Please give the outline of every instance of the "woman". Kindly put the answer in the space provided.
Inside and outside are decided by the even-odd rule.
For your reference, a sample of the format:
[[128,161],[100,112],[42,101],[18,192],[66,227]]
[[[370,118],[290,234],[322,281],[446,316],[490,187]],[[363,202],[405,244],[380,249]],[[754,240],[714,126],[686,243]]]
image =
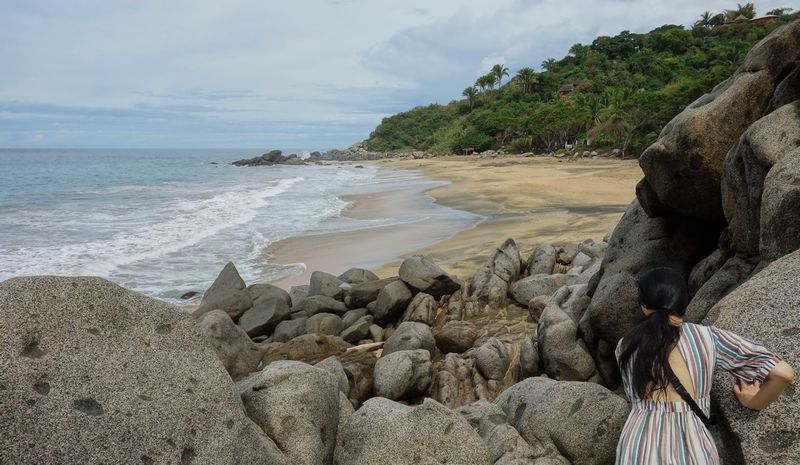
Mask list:
[[[681,275],[667,268],[657,268],[639,277],[639,297],[644,319],[621,339],[615,351],[622,375],[624,388],[632,403],[632,409],[624,426],[617,448],[616,465],[684,464],[689,465],[715,465],[719,463],[718,453],[704,421],[708,422],[709,406],[713,370],[718,367],[731,372],[738,379],[732,390],[743,407],[760,411],[781,395],[794,376],[792,368],[764,347],[730,332],[718,328],[687,323],[682,321],[689,300],[685,282]],[[674,384],[681,385],[699,408],[697,414],[675,389]],[[673,372],[678,381],[669,379]]]

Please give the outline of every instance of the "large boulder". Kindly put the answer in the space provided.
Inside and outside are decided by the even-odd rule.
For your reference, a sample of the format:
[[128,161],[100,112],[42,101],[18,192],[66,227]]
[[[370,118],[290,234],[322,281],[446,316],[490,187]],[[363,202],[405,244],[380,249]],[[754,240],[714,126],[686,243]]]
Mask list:
[[406,350],[393,352],[380,358],[375,365],[374,374],[374,381],[375,395],[393,400],[412,399],[425,394],[431,382],[432,374],[430,352],[422,349]]
[[344,315],[348,310],[344,303],[328,296],[320,295],[310,295],[298,303],[292,308],[293,313],[298,313],[308,317],[310,317],[318,313],[331,313],[339,315]]
[[490,465],[487,448],[481,439],[463,418],[455,412],[431,399],[426,399],[422,405],[408,406],[380,397],[367,400],[351,417],[338,439],[335,460],[338,465],[382,465],[386,464],[405,465],[450,463],[455,464]]
[[535,274],[515,282],[511,285],[509,291],[514,300],[523,306],[527,306],[531,300],[535,297],[543,295],[551,295],[560,287],[574,284],[577,278],[576,276],[565,274],[553,274],[551,275]]
[[460,284],[455,281],[437,265],[427,257],[417,255],[406,259],[402,262],[399,271],[400,279],[411,287],[420,291],[431,295],[435,298],[439,298],[446,294],[451,294],[461,288]]
[[792,72],[789,73],[777,86],[767,109],[767,113],[786,104],[800,99],[800,64],[797,64]]
[[552,274],[556,263],[557,249],[549,244],[543,244],[536,247],[527,260],[526,272],[527,276],[541,274]]
[[437,302],[431,295],[421,292],[414,296],[408,305],[402,317],[402,321],[411,321],[423,323],[429,325],[433,325],[435,320],[438,306]]
[[351,268],[338,276],[338,279],[351,285],[355,285],[379,280],[379,277],[371,271],[359,268]]
[[236,321],[242,313],[253,305],[253,301],[244,281],[240,276],[235,266],[232,262],[228,262],[210,287],[204,294],[200,305],[194,312],[195,318],[213,310],[222,310],[226,312]]
[[272,336],[272,342],[286,342],[306,333],[306,323],[308,319],[307,317],[300,318],[289,320],[284,320],[277,325]]
[[[705,323],[730,331],[763,345],[777,354],[796,370],[800,365],[800,345],[797,338],[800,333],[800,293],[800,250],[774,262],[744,283],[717,304],[711,311]],[[721,441],[720,452],[743,457],[743,463],[766,463],[778,465],[795,464],[800,453],[800,390],[790,387],[772,404],[765,410],[757,412],[743,408],[731,393],[731,387],[734,381],[728,373],[718,371],[714,380],[712,392],[712,404],[717,404],[719,415],[723,417],[722,427],[732,434],[720,434]]]
[[374,281],[369,281],[361,284],[355,285],[351,288],[349,295],[350,308],[362,308],[375,301],[383,288],[387,285],[398,280],[398,277],[393,277]]
[[589,302],[589,298],[586,294],[586,285],[563,286],[554,295],[545,308],[539,320],[537,333],[538,347],[545,372],[554,379],[572,381],[586,381],[597,374],[595,363],[584,342],[578,335],[579,328],[578,324],[583,313]]
[[458,412],[464,417],[485,442],[489,451],[491,461],[496,465],[518,465],[537,464],[536,459],[542,457],[547,453],[540,443],[528,444],[512,426],[508,424],[506,414],[498,405],[485,401],[479,401],[458,408]]
[[719,271],[722,267],[735,253],[727,248],[719,248],[700,261],[694,266],[689,276],[688,285],[689,294],[693,296],[713,275]]
[[462,353],[472,348],[478,335],[475,325],[469,321],[461,320],[452,320],[444,324],[441,328],[434,332],[437,347],[443,353]]
[[477,299],[480,304],[498,307],[505,303],[508,292],[508,288],[511,283],[519,279],[521,264],[520,254],[515,242],[509,238],[498,248],[493,251],[486,261],[473,277],[471,291],[472,296]]
[[283,455],[283,464],[314,465],[332,462],[339,419],[339,389],[336,377],[327,371],[304,363],[292,361],[278,361],[236,383],[248,416],[276,443]]
[[349,327],[357,321],[363,317],[369,315],[369,311],[365,308],[351,310],[342,315],[342,321],[345,328]]
[[358,319],[351,325],[343,330],[341,334],[342,339],[352,344],[356,344],[363,340],[368,339],[370,335],[370,329],[373,324],[373,316],[367,315]]
[[239,319],[238,324],[251,338],[272,333],[278,324],[289,316],[291,312],[291,308],[287,305],[285,300],[273,297],[258,299],[252,307],[244,312]]
[[595,290],[590,282],[587,292],[593,297],[580,325],[585,337],[589,334],[612,343],[612,347],[634,325],[641,319],[641,311],[639,307],[637,279],[639,274],[660,266],[670,267],[687,276],[696,262],[708,255],[714,247],[717,232],[709,226],[676,216],[649,218],[640,206],[638,200],[633,200],[612,234]]
[[[747,255],[759,255],[759,245],[762,195],[767,172],[787,154],[800,147],[800,100],[781,107],[752,124],[739,139],[738,143],[729,151],[724,163],[721,189],[722,195],[722,204],[728,224],[732,249]],[[789,213],[777,211],[778,215],[796,220],[796,212]],[[796,232],[792,238],[796,243],[800,242],[800,236]],[[772,231],[772,233],[785,236],[788,231]]]
[[308,292],[308,296],[322,295],[339,300],[343,299],[344,290],[341,286],[345,282],[337,277],[330,274],[319,271],[314,271],[311,276]]
[[314,364],[314,366],[329,372],[337,379],[340,392],[344,394],[346,399],[349,393],[350,387],[347,375],[341,362],[334,355]]
[[257,305],[261,300],[270,299],[277,299],[283,301],[287,306],[291,307],[292,301],[290,293],[279,287],[271,284],[263,283],[248,285],[248,291],[253,301],[254,305]]
[[710,308],[748,278],[757,264],[742,256],[736,256],[727,260],[724,265],[699,288],[688,305],[684,317],[685,321],[698,323],[704,319]]
[[327,313],[319,313],[309,317],[306,321],[306,326],[305,330],[306,334],[318,334],[334,336],[339,336],[344,328],[343,327],[342,319],[338,315]]
[[352,346],[339,337],[335,336],[315,334],[304,334],[284,343],[274,342],[267,344],[261,346],[264,353],[262,360],[263,365],[267,365],[274,361],[285,360],[292,360],[301,361],[312,364],[319,362],[331,356],[338,356],[346,352],[346,350]]
[[404,322],[399,325],[395,331],[386,341],[383,348],[383,354],[386,355],[397,351],[406,350],[424,349],[433,353],[435,346],[435,340],[431,328],[422,323],[412,322]]
[[233,322],[228,314],[220,310],[214,310],[201,316],[198,322],[199,328],[210,345],[216,352],[218,357],[232,378],[235,379],[243,375],[248,374],[256,370],[263,354],[247,334]]
[[0,284],[0,422],[0,463],[16,464],[109,463],[166,463],[265,464],[279,463],[279,450],[246,415],[229,374],[201,333],[194,318],[172,305],[134,293],[100,278],[28,277],[11,279]]
[[[641,155],[639,162],[645,175],[647,196],[637,193],[643,205],[647,205],[648,213],[652,215],[664,210],[706,221],[721,220],[723,216],[720,183],[725,155],[749,126],[764,115],[780,77],[790,72],[800,54],[800,21],[794,21],[775,30],[754,47],[734,75],[714,88],[710,94],[703,95],[674,118],[664,127],[658,140]],[[644,201],[649,196],[652,200]]]
[[509,367],[510,359],[508,347],[501,341],[495,337],[491,337],[475,351],[475,355],[476,365],[479,371],[486,379],[499,380],[503,379]]
[[291,287],[289,292],[290,298],[290,306],[294,306],[307,297],[310,285],[298,285]]
[[503,409],[509,421],[529,444],[541,443],[545,449],[558,451],[561,456],[569,458],[573,465],[603,465],[613,463],[618,439],[629,412],[627,401],[596,383],[557,381],[542,377],[532,377],[515,384],[501,394],[495,402]]
[[373,312],[375,319],[380,321],[387,320],[403,313],[412,298],[412,294],[407,285],[402,281],[394,281],[382,288],[377,297]]
[[800,148],[787,153],[774,165],[765,178],[760,211],[760,231],[759,250],[761,257],[764,261],[769,262],[800,248],[800,217],[797,213],[797,207],[800,203]]

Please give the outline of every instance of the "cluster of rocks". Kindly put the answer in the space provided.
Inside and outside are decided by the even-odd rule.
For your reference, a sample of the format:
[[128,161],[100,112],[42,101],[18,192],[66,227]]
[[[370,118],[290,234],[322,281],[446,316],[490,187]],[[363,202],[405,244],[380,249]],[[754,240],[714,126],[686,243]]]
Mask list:
[[[11,393],[0,401],[6,412],[17,412],[1,422],[0,462],[32,463],[124,461],[122,457],[139,457],[142,463],[183,463],[360,464],[437,462],[481,464],[603,464],[612,461],[617,436],[628,412],[626,400],[595,382],[595,372],[565,373],[566,358],[550,354],[575,342],[575,334],[563,330],[564,322],[586,305],[579,296],[602,258],[606,243],[587,241],[575,246],[539,246],[524,260],[511,239],[492,253],[476,276],[464,282],[452,277],[425,256],[406,258],[395,277],[381,279],[368,270],[352,269],[338,276],[316,272],[308,285],[293,287],[289,292],[268,284],[245,285],[232,262],[226,265],[191,316],[169,305],[128,291],[100,278],[16,278],[0,284],[0,330],[13,336],[0,343],[1,358],[10,362],[0,377],[0,389]],[[27,435],[48,439],[31,443],[20,439]],[[591,439],[596,446],[588,452],[584,444]],[[105,448],[90,447],[101,440]]]
[[[314,160],[337,161],[356,161],[375,160],[391,158],[407,158],[415,154],[403,153],[404,154],[385,152],[377,152],[369,150],[364,143],[356,143],[347,148],[342,150],[338,149],[333,149],[322,153],[318,152],[312,153],[310,159]],[[419,156],[425,152],[415,152]]]
[[241,159],[233,162],[230,164],[237,166],[271,166],[276,164],[291,165],[307,165],[307,163],[296,154],[291,154],[287,156],[283,155],[281,150],[272,150],[257,157]]

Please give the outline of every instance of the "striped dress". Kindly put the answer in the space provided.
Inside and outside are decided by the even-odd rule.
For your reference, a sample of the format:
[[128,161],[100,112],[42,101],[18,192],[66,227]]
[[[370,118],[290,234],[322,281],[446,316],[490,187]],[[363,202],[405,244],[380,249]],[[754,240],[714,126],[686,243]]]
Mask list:
[[[719,465],[719,459],[716,447],[708,430],[684,401],[659,401],[637,398],[632,390],[628,373],[622,373],[624,390],[631,401],[631,411],[622,431],[616,450],[616,465]],[[762,382],[780,359],[764,347],[728,331],[711,326],[683,323],[681,327],[681,334],[677,345],[688,367],[690,376],[700,399],[695,399],[702,410],[708,414],[710,409],[710,393],[714,368],[720,368],[730,372],[736,377],[749,382],[757,380]],[[621,340],[616,349],[617,361],[621,352]]]

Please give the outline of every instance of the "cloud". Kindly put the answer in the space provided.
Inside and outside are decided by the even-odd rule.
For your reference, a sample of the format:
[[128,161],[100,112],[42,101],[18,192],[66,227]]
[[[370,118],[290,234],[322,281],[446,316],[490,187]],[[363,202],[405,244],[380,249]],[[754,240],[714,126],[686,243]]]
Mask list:
[[[0,145],[13,146],[65,144],[71,146],[185,146],[225,144],[265,148],[305,146],[319,148],[341,146],[365,138],[384,116],[419,105],[459,98],[461,90],[496,62],[503,62],[513,72],[523,66],[538,67],[545,58],[564,56],[571,45],[625,29],[642,32],[666,23],[690,24],[704,9],[718,11],[731,6],[730,2],[713,0],[700,7],[693,1],[618,0],[596,1],[451,0],[394,2],[389,0],[309,0],[302,2],[266,2],[258,0],[171,0],[123,0],[116,2],[41,0],[6,0],[0,20],[0,62],[5,63],[0,86]],[[760,12],[781,5],[771,0],[758,3]]]

